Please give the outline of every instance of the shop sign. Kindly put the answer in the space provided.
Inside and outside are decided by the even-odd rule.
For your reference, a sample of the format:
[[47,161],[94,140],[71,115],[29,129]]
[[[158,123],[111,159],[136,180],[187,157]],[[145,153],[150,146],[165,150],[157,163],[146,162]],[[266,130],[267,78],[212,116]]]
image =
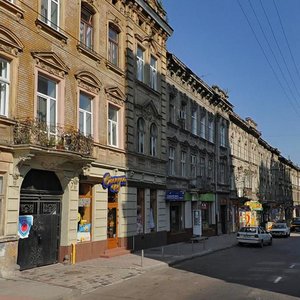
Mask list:
[[202,202],[201,205],[201,209],[205,210],[208,209],[208,203],[206,203]]
[[118,193],[121,187],[122,186],[126,186],[127,180],[125,176],[126,175],[116,176],[111,176],[110,173],[106,173],[103,175],[102,186],[105,190],[106,188],[110,190],[110,192],[114,193]]
[[28,238],[30,231],[31,228],[33,224],[33,216],[31,215],[23,215],[19,216],[18,234],[21,239]]
[[170,190],[166,191],[166,200],[171,201],[183,201],[184,199],[184,193],[185,195],[184,191],[180,190]]
[[200,201],[210,202],[214,202],[215,200],[215,195],[212,193],[207,193],[205,194],[201,194],[200,197]]
[[248,206],[249,206],[251,210],[260,211],[262,211],[263,210],[262,205],[260,202],[251,200],[252,201],[248,201],[244,204]]

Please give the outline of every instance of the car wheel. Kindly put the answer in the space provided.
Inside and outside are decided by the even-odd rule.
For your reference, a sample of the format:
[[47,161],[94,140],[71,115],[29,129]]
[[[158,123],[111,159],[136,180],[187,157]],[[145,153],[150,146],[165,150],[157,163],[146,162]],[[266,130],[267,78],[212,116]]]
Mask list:
[[264,244],[263,240],[261,240],[260,243],[259,247],[260,245],[260,248],[263,248]]

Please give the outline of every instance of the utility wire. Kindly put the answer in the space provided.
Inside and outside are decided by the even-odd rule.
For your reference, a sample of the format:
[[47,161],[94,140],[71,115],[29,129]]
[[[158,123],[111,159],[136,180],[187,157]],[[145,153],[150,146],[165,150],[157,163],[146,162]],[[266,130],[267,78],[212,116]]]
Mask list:
[[254,15],[262,33],[267,44],[269,48],[280,72],[282,77],[284,80],[288,89],[290,92],[295,103],[296,104],[300,107],[293,92],[287,79],[281,67],[273,50],[271,46],[267,36],[260,21],[252,4],[250,0],[248,0],[249,3]]
[[280,22],[281,28],[283,32],[285,38],[289,51],[291,57],[296,71],[298,75],[298,76],[300,80],[300,73],[295,61],[294,57],[292,53],[291,48],[286,35],[283,25],[282,20],[280,16],[278,8],[276,4],[275,0],[273,0],[273,3],[275,7],[277,14],[278,17]]
[[[273,38],[276,44],[282,59],[285,65],[286,69],[289,74],[290,78],[295,90],[300,98],[300,94],[289,68],[285,58],[281,50],[281,48],[276,37],[272,26],[269,18],[263,5],[262,0],[260,0],[260,3],[269,26],[272,33]],[[300,104],[297,101],[298,105]]]
[[285,95],[298,116],[300,116],[300,115],[297,109],[294,105],[286,91],[280,80],[271,63],[263,47],[258,38],[254,29],[253,28],[249,19],[240,2],[240,0],[237,0],[237,1],[250,28],[263,54],[277,81],[279,85],[282,89]]

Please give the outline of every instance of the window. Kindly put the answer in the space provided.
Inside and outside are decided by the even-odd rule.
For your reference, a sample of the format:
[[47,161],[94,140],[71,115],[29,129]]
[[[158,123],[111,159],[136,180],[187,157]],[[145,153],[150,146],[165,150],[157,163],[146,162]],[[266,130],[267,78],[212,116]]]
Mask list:
[[150,190],[150,204],[149,221],[149,227],[151,232],[153,232],[157,230],[157,190],[151,189]]
[[3,233],[3,204],[4,194],[4,190],[3,183],[4,185],[4,180],[3,176],[0,175],[0,237]]
[[86,136],[92,135],[92,98],[86,94],[80,92],[79,107],[79,128],[80,132],[84,134]]
[[169,157],[168,161],[169,169],[169,175],[175,175],[175,149],[173,147],[169,147]]
[[59,0],[42,0],[41,5],[41,9],[42,21],[56,30],[58,30],[59,24]]
[[150,87],[155,90],[157,90],[157,62],[156,57],[155,59],[152,55],[150,61]]
[[220,183],[223,184],[225,183],[225,164],[226,163],[222,162],[220,164],[220,175],[219,173],[220,179]]
[[81,10],[81,14],[80,33],[80,42],[85,46],[90,49],[94,48],[93,47],[93,27],[92,23],[93,19],[93,14],[86,6],[82,6]]
[[204,157],[200,157],[200,176],[203,177],[205,176],[205,159]]
[[191,119],[192,123],[191,125],[192,129],[192,133],[195,135],[197,135],[197,112],[198,111],[194,110],[192,112],[192,121]]
[[9,97],[10,79],[10,66],[9,62],[1,58],[0,59],[0,115],[7,116],[8,116],[8,103]]
[[192,178],[196,178],[197,172],[197,166],[196,168],[197,164],[196,155],[191,155],[191,176]]
[[92,210],[92,185],[80,183],[79,186],[79,191],[78,212],[78,221],[77,238],[77,242],[82,242],[89,241],[91,240]]
[[111,105],[109,105],[108,118],[108,144],[111,146],[118,147],[118,109],[115,107]]
[[209,159],[208,164],[208,178],[209,178],[213,179],[214,171],[213,166],[214,168],[213,160],[211,159]]
[[222,124],[220,130],[220,144],[222,147],[226,147],[226,129],[224,124]]
[[118,66],[118,62],[119,42],[119,34],[117,30],[111,26],[109,26],[109,49],[108,58],[110,62],[116,66]]
[[137,50],[137,78],[138,80],[143,82],[144,80],[144,52],[142,48],[140,47],[138,47]]
[[169,121],[174,124],[175,122],[175,105],[172,103],[170,103],[169,106]]
[[139,118],[138,121],[137,125],[138,127],[138,152],[140,153],[144,153],[145,149],[144,143],[145,137],[145,121],[141,118]]
[[214,123],[212,119],[210,121],[209,119],[208,126],[208,139],[210,142],[214,142]]
[[204,114],[202,117],[201,115],[200,126],[200,137],[205,139],[206,137],[206,117]]
[[137,234],[142,234],[144,233],[145,217],[145,190],[143,189],[138,188],[137,191]]
[[39,121],[46,124],[48,128],[50,134],[56,134],[56,122],[57,122],[56,118],[57,114],[56,110],[57,102],[57,83],[54,81],[39,74],[38,77],[37,101],[37,116]]
[[182,103],[180,108],[179,115],[179,121],[182,129],[186,129],[186,104]]
[[182,177],[186,177],[186,152],[182,151],[181,152],[181,175]]
[[157,126],[155,124],[151,124],[150,131],[150,155],[153,156],[157,156],[157,135],[158,137]]

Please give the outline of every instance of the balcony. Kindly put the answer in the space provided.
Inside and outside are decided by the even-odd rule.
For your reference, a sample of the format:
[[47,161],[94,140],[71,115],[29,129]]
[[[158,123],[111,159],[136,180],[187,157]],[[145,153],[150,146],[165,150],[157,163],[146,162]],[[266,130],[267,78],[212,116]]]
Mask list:
[[20,121],[20,120],[15,123],[13,130],[14,145],[30,145],[39,146],[44,148],[53,149],[64,151],[69,151],[73,152],[78,153],[84,156],[92,156],[93,146],[93,139],[91,136],[87,136],[83,135],[80,131],[75,129],[71,127],[49,126],[45,123],[37,120],[28,119]]

